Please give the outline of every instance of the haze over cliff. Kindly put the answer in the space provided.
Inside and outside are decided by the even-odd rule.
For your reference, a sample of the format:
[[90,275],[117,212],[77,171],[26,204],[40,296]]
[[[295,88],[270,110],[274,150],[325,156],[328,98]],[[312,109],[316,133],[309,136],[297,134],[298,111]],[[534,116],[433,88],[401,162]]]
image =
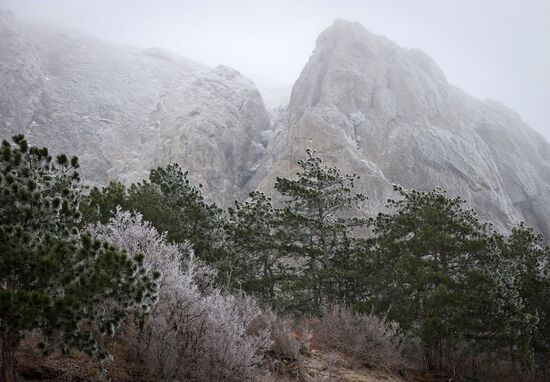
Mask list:
[[525,124],[516,113],[495,101],[479,101],[448,83],[443,73],[431,59],[419,50],[407,50],[382,37],[371,34],[359,24],[338,20],[317,38],[316,48],[294,86],[288,108],[275,127],[276,135],[269,145],[253,184],[268,189],[275,176],[293,174],[292,166],[308,147],[315,147],[321,156],[343,168],[363,175],[362,186],[370,197],[368,208],[380,209],[390,194],[391,183],[397,183],[409,188],[424,190],[440,187],[467,199],[483,218],[498,222],[503,229],[524,220],[550,234],[550,188],[550,146],[543,137]]
[[242,199],[254,188],[270,191],[276,176],[294,174],[296,161],[304,156],[306,148],[315,148],[326,161],[361,175],[360,189],[371,198],[365,205],[371,213],[381,209],[391,192],[391,183],[422,190],[441,187],[468,200],[483,218],[496,222],[501,230],[525,220],[550,237],[550,145],[510,110],[494,101],[479,101],[449,84],[438,66],[421,51],[404,49],[387,39],[371,34],[359,24],[338,20],[319,36],[313,53],[293,88],[289,105],[270,115],[255,85],[233,69],[221,65],[213,69],[155,48],[144,50],[112,44],[86,36],[20,22],[7,12],[0,12],[0,132],[4,138],[19,132],[26,134],[32,143],[80,155],[86,179],[100,184],[117,178],[127,182],[143,179],[151,167],[177,162],[205,187],[205,192],[226,205],[236,198]]
[[84,178],[97,183],[118,179],[127,182],[138,181],[146,177],[150,168],[178,161],[193,174],[194,180],[203,184],[207,193],[222,196],[226,201],[242,196],[242,186],[263,148],[259,142],[261,131],[269,128],[269,117],[259,93],[254,84],[233,69],[223,66],[213,68],[176,56],[157,48],[143,50],[112,44],[83,35],[64,33],[48,27],[20,23],[9,12],[1,12],[0,20],[0,133],[5,137],[24,132],[32,143],[46,145],[56,151],[70,151],[81,157]]

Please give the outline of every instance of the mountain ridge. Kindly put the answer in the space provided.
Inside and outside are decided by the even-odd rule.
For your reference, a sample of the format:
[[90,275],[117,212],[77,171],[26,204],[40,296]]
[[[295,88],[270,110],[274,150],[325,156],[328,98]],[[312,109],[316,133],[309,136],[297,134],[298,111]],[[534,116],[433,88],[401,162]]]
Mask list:
[[485,220],[495,222],[498,230],[506,230],[524,220],[550,237],[550,145],[510,109],[494,101],[476,99],[448,82],[443,72],[431,58],[418,49],[404,49],[385,37],[374,35],[357,23],[339,20],[320,34],[316,41],[316,47],[293,87],[288,105],[269,113],[255,84],[234,69],[222,65],[211,68],[157,48],[142,49],[120,46],[82,35],[70,36],[52,28],[23,23],[7,13],[0,11],[0,90],[11,97],[0,96],[0,131],[5,137],[22,132],[29,136],[31,142],[80,155],[86,170],[85,177],[98,184],[118,178],[127,183],[145,178],[150,168],[174,162],[189,170],[194,181],[203,184],[206,195],[226,206],[257,188],[270,193],[276,176],[293,176],[297,160],[304,156],[306,148],[314,148],[330,163],[363,176],[359,186],[370,197],[365,207],[370,214],[381,210],[392,193],[392,182],[420,190],[441,187],[468,200]]

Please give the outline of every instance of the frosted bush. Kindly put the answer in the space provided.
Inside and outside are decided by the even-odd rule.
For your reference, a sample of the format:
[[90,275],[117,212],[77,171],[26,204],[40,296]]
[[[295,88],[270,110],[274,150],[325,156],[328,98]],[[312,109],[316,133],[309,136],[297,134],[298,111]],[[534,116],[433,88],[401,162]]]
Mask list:
[[344,306],[332,305],[325,309],[321,324],[321,331],[320,336],[323,342],[343,353],[350,355],[362,362],[366,366],[374,368],[397,369],[403,365],[403,360],[401,354],[401,344],[397,324],[389,322],[372,314],[364,314],[356,313]]
[[265,328],[270,334],[272,342],[268,352],[273,359],[280,360],[284,359],[293,361],[297,361],[299,357],[301,348],[301,344],[293,334],[291,321],[280,317],[270,310],[265,310],[255,326],[261,328]]
[[146,267],[162,272],[158,302],[140,325],[132,345],[140,358],[146,363],[151,377],[157,380],[170,381],[175,380],[198,381],[244,381],[258,379],[264,374],[265,362],[263,355],[272,345],[268,329],[250,331],[250,325],[261,316],[261,311],[255,300],[245,295],[229,295],[213,285],[215,271],[194,258],[191,246],[187,244],[179,245],[167,243],[165,235],[160,233],[138,213],[130,213],[117,209],[116,214],[107,224],[88,227],[91,233],[124,249],[131,255],[144,253]]

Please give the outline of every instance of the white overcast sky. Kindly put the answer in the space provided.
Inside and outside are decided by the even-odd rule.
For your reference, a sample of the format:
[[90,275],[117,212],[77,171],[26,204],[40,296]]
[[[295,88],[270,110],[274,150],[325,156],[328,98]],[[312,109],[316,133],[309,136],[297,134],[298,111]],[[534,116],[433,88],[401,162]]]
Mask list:
[[550,139],[549,111],[550,107],[550,0],[269,0],[0,0],[0,7],[11,10],[20,18],[33,19],[64,27],[81,30],[107,40],[143,47],[157,46],[212,66],[223,64],[231,66],[258,82],[290,86],[298,76],[313,49],[316,37],[337,18],[359,22],[372,32],[386,36],[405,47],[422,49],[441,66],[449,81],[477,97],[496,99],[517,111],[523,119]]

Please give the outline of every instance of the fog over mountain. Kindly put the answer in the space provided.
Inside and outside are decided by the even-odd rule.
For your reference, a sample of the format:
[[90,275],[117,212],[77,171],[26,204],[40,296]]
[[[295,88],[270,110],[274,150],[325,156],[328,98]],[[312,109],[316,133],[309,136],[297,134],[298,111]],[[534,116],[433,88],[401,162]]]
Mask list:
[[526,125],[516,113],[495,101],[480,101],[449,84],[444,74],[431,58],[421,51],[404,49],[386,38],[374,35],[359,24],[338,20],[317,38],[316,48],[294,86],[289,106],[274,126],[274,137],[269,143],[253,184],[267,190],[276,176],[293,174],[294,164],[308,147],[314,147],[330,162],[361,175],[361,189],[366,190],[370,198],[368,205],[371,210],[380,210],[391,193],[391,183],[397,183],[409,188],[424,190],[440,187],[465,198],[486,220],[498,222],[503,229],[524,220],[549,233],[550,205],[550,146],[542,136]]
[[256,159],[254,149],[261,130],[269,128],[269,118],[259,93],[251,81],[241,76],[236,70],[223,66],[211,68],[158,49],[141,50],[107,43],[85,35],[69,34],[48,27],[22,24],[6,11],[0,14],[0,47],[1,65],[0,131],[4,137],[23,132],[36,144],[46,144],[54,150],[76,152],[85,164],[85,179],[97,183],[118,179],[128,183],[144,179],[151,168],[173,162],[179,162],[194,175],[195,180],[204,184],[207,194],[215,183],[215,193],[229,200],[243,195],[240,186]]
[[375,34],[383,35],[405,47],[422,49],[440,66],[451,83],[480,99],[490,98],[505,104],[517,111],[526,122],[550,139],[550,125],[547,119],[548,100],[550,96],[550,34],[547,29],[550,12],[550,2],[543,0],[475,0],[453,1],[428,0],[418,1],[343,0],[339,1],[325,0],[281,1],[251,0],[227,1],[214,0],[192,1],[168,0],[151,1],[137,0],[0,0],[0,8],[12,10],[18,17],[81,31],[106,40],[143,48],[158,47],[201,62],[212,67],[222,64],[235,68],[254,81],[263,92],[269,104],[276,100],[288,100],[291,88],[312,51],[316,36],[338,18],[358,22]]
[[550,229],[550,145],[510,109],[494,101],[479,101],[449,83],[440,68],[424,52],[402,48],[387,38],[370,33],[359,24],[339,19],[317,38],[315,50],[294,85],[288,106],[268,111],[255,84],[233,68],[222,65],[212,68],[157,48],[141,49],[106,42],[87,35],[22,21],[9,12],[1,11],[0,17],[0,131],[3,136],[24,132],[34,144],[43,144],[57,151],[70,151],[82,157],[85,179],[100,184],[116,179],[131,182],[144,178],[150,168],[174,162],[189,170],[194,180],[203,184],[208,196],[228,206],[235,198],[244,199],[249,191],[258,188],[269,192],[276,176],[293,175],[297,159],[304,157],[306,148],[314,148],[329,162],[361,175],[361,189],[369,195],[368,212],[374,213],[382,208],[394,183],[422,190],[441,187],[467,199],[483,218],[495,222],[502,231],[524,220],[549,236]]
[[550,2],[546,0],[447,0],[279,0],[0,0],[0,382],[37,381],[223,381],[227,382],[408,381],[550,381],[550,140],[547,105],[550,97]]

